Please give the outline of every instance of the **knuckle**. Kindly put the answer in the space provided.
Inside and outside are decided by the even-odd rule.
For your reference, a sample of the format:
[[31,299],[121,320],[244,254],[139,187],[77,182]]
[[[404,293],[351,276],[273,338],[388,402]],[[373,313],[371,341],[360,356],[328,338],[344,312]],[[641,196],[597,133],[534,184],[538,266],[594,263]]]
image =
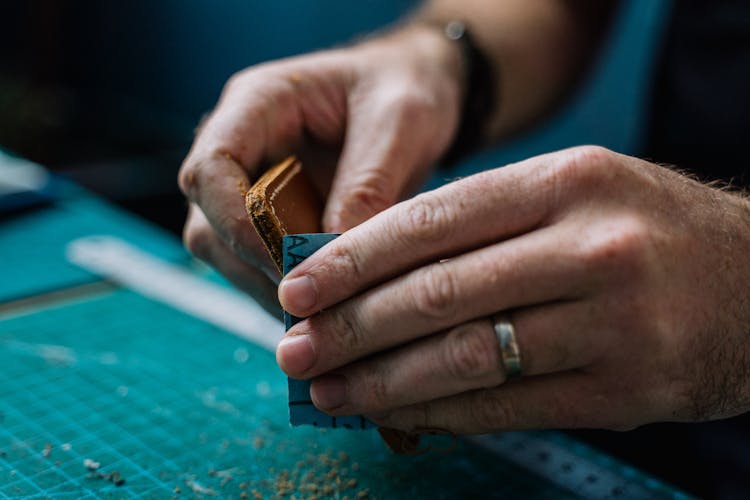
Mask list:
[[184,195],[193,201],[198,201],[201,193],[201,187],[217,183],[220,179],[219,174],[215,171],[214,164],[217,159],[226,157],[226,153],[218,150],[213,150],[207,155],[192,155],[187,158],[182,165],[178,174],[178,184]]
[[322,265],[322,272],[323,276],[338,276],[345,279],[350,283],[359,283],[364,279],[364,275],[362,267],[360,263],[360,254],[355,243],[344,234],[334,242],[326,260]]
[[208,260],[210,253],[210,249],[213,239],[211,231],[209,227],[199,225],[199,226],[187,223],[183,231],[183,241],[184,245],[192,255],[202,260]]
[[250,74],[253,69],[246,69],[233,73],[226,81],[222,90],[222,95],[227,95],[232,93],[236,91],[237,89],[242,88],[246,85]]
[[634,278],[642,275],[646,268],[651,254],[651,239],[647,224],[636,217],[621,217],[596,230],[584,245],[583,256],[586,267],[596,269],[606,270]]
[[457,307],[458,291],[454,276],[445,264],[434,264],[417,272],[417,278],[414,282],[412,295],[416,312],[429,318],[440,320],[454,317]]
[[444,362],[448,369],[451,376],[458,379],[467,380],[486,377],[488,374],[499,373],[500,360],[496,341],[490,330],[486,328],[480,328],[476,324],[461,326],[451,331],[448,335],[448,339]]
[[584,189],[589,189],[600,186],[608,180],[616,171],[613,159],[614,153],[607,149],[599,146],[580,146],[564,151],[559,157],[559,161],[555,162],[549,172],[553,184],[557,186],[559,192],[571,192],[575,194]]
[[396,194],[392,186],[393,183],[387,174],[382,168],[373,168],[368,170],[368,174],[357,182],[349,191],[343,204],[343,210],[351,212],[355,214],[361,213],[365,213],[371,216],[383,211],[394,203]]
[[414,91],[406,90],[390,96],[386,105],[387,110],[396,114],[404,123],[412,125],[416,122],[422,122],[426,116],[429,116],[429,111],[436,108],[437,102],[431,99],[425,94]]
[[376,411],[389,408],[389,403],[392,399],[392,395],[389,386],[386,382],[382,373],[377,372],[369,375],[365,380],[365,390],[361,394],[364,399],[364,411]]
[[183,162],[178,174],[178,185],[185,196],[190,197],[194,194],[198,186],[197,179],[197,173],[199,162],[189,157]]
[[476,393],[477,402],[474,405],[474,417],[479,430],[490,431],[512,428],[517,422],[517,413],[514,404],[513,399],[507,396],[503,397],[495,391],[489,390],[483,390]]
[[570,156],[570,162],[574,164],[578,164],[582,166],[591,165],[600,165],[610,163],[614,153],[610,150],[601,146],[591,145],[585,145],[572,148],[569,150]]
[[398,231],[411,240],[417,240],[421,242],[432,243],[443,241],[450,238],[458,223],[456,212],[438,196],[426,194],[416,197],[405,206],[405,216],[397,219]]
[[327,341],[333,348],[332,350],[342,355],[353,356],[360,352],[366,340],[366,336],[363,330],[359,317],[351,308],[341,307],[337,307],[331,309],[325,310],[316,316],[310,318],[311,323],[316,331],[324,332]]

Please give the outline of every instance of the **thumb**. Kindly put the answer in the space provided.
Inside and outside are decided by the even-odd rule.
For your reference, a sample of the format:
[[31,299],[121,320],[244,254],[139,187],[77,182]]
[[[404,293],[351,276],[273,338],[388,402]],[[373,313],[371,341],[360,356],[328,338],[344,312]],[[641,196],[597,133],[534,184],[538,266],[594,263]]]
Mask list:
[[434,104],[425,97],[410,91],[394,95],[384,95],[370,94],[367,98],[356,99],[350,98],[350,108],[344,144],[323,216],[323,229],[330,232],[342,232],[355,226],[394,204],[410,189],[425,177],[429,167],[448,145],[435,140],[443,137],[442,142],[448,143],[452,130],[441,131]]

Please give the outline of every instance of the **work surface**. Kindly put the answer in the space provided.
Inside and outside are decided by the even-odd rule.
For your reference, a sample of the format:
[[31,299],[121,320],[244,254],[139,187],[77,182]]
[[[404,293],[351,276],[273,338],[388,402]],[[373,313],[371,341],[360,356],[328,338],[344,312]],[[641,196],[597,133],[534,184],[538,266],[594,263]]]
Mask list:
[[[70,186],[60,185],[57,202],[0,219],[0,423],[0,498],[36,496],[43,498],[213,496],[240,498],[453,498],[460,497],[555,498],[573,497],[680,498],[685,496],[660,482],[556,432],[509,433],[458,440],[453,452],[441,452],[452,443],[447,438],[432,438],[432,450],[418,456],[395,456],[386,449],[375,432],[288,427],[286,378],[276,365],[270,346],[284,328],[225,286],[221,280],[192,263],[175,239]],[[234,305],[215,314],[205,308],[218,298]],[[171,300],[181,292],[191,300]]]

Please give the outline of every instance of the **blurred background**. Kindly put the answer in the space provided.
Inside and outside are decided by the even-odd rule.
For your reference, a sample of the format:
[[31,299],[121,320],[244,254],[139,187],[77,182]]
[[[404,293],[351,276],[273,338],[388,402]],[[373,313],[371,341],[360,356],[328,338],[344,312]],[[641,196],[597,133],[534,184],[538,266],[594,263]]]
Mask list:
[[[416,0],[281,0],[274,2],[255,0],[163,0],[159,1],[5,0],[0,5],[0,146],[64,175],[117,204],[144,217],[179,235],[187,209],[175,182],[178,169],[191,144],[195,126],[215,104],[225,81],[234,73],[252,64],[339,44],[391,22],[416,5]],[[644,151],[652,79],[664,39],[665,23],[672,3],[666,0],[623,0],[607,37],[588,74],[568,101],[533,132],[478,154],[449,172],[441,171],[429,184],[434,186],[450,178],[576,144],[595,143],[636,156]],[[622,436],[614,451],[685,488],[713,474],[698,456],[692,469],[675,457],[689,458],[688,445],[723,450],[717,455],[729,459],[732,442],[744,449],[744,442],[718,429],[738,425],[729,420],[726,424],[705,424],[703,433],[695,435],[657,425]],[[593,433],[578,433],[604,446],[607,439]],[[745,452],[736,451],[746,463]],[[724,465],[714,460],[716,470]]]
[[[176,172],[192,141],[195,125],[215,104],[225,81],[236,71],[259,62],[331,46],[388,23],[416,5],[416,0],[315,0],[285,0],[274,2],[254,0],[210,2],[194,0],[130,1],[34,0],[19,2],[3,1],[0,9],[0,146],[63,174],[98,193],[176,233],[180,232],[186,208],[176,186]],[[666,1],[631,0],[624,3],[591,74],[568,103],[536,132],[475,156],[446,178],[566,146],[583,143],[598,143],[623,152],[638,152],[644,105],[648,98],[648,79],[661,36]]]

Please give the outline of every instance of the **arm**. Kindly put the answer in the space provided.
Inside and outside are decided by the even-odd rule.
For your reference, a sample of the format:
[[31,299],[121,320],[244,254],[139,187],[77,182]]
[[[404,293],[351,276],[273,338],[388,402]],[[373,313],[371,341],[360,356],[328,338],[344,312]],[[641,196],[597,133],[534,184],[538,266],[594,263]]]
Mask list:
[[490,122],[488,137],[496,138],[533,122],[562,95],[595,47],[596,35],[604,24],[597,16],[609,10],[594,0],[514,0],[494,1],[435,0],[424,5],[410,20],[396,29],[354,45],[261,64],[239,72],[227,82],[217,107],[202,127],[179,173],[179,185],[192,205],[183,235],[188,248],[197,256],[213,264],[223,275],[273,309],[275,305],[274,282],[280,278],[268,259],[244,212],[244,192],[267,164],[297,152],[326,202],[322,223],[324,231],[341,232],[355,226],[411,194],[451,144],[458,127],[462,97],[466,90],[461,51],[434,24],[463,18],[498,72],[501,103]]
[[415,20],[441,24],[454,20],[461,20],[468,25],[481,50],[485,53],[496,75],[495,89],[499,105],[493,111],[485,132],[487,139],[495,140],[532,124],[551,109],[572,86],[594,54],[617,5],[616,1],[579,0],[433,0],[424,5],[415,16]]
[[[438,428],[464,434],[534,428],[601,428],[623,430],[658,421],[699,421],[730,417],[750,410],[750,347],[747,342],[750,319],[750,204],[745,196],[703,185],[672,170],[596,147],[587,146],[552,153],[465,178],[396,205],[337,238],[287,274],[278,291],[286,310],[305,319],[289,330],[277,349],[278,364],[293,378],[314,378],[310,392],[317,407],[333,415],[369,414],[379,425],[413,431]],[[512,322],[520,352],[521,377],[508,383],[491,318],[501,311]]]

